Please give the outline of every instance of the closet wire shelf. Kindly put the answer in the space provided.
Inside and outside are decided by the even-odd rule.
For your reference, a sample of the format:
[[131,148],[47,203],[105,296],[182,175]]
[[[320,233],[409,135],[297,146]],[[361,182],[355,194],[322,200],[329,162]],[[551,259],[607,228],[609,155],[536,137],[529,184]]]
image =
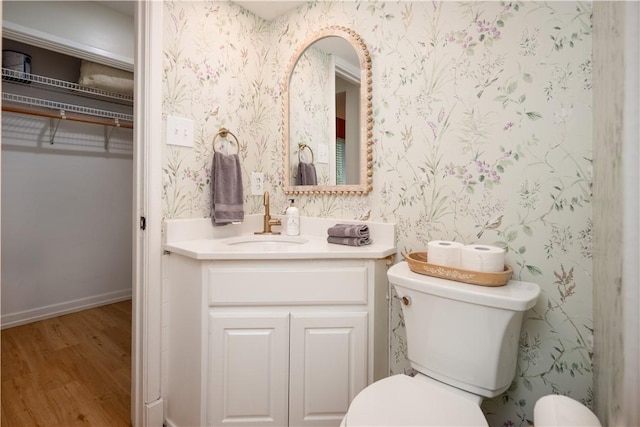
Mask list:
[[[129,114],[79,105],[15,94],[3,91],[2,96],[2,110],[15,113],[47,117],[51,120],[51,128],[50,143],[53,144],[61,120],[68,120],[101,125],[105,125],[105,149],[108,149],[110,139],[117,128],[133,129],[133,115]],[[79,96],[106,100],[120,104],[122,100],[130,105],[134,101],[132,96],[91,88],[84,87],[77,84],[52,78],[2,68],[3,80],[13,84],[29,85],[33,84],[44,88],[74,93]],[[113,127],[110,132],[106,133],[106,127]],[[27,107],[19,107],[20,104]]]
[[126,103],[133,103],[133,97],[129,95],[112,92],[99,89],[86,87],[79,84],[47,77],[22,72],[6,68],[2,68],[2,75],[3,79],[11,83],[24,84],[28,84],[33,83],[51,88],[66,90],[74,92],[91,97],[100,98],[106,98],[114,100],[122,101]]
[[69,112],[100,117],[131,122],[133,122],[133,115],[121,113],[105,110],[65,103],[37,98],[3,92],[2,97],[3,102],[7,102],[50,109],[62,111],[61,115],[64,116],[64,112]]

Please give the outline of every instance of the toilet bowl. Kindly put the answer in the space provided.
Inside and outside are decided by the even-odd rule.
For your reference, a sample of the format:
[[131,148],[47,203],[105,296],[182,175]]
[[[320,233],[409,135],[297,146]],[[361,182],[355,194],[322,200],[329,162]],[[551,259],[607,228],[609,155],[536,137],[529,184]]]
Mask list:
[[[402,304],[407,340],[408,357],[411,367],[417,372],[415,376],[395,375],[378,381],[365,388],[352,401],[341,425],[345,427],[369,426],[489,426],[480,406],[483,399],[498,396],[509,387],[515,375],[519,336],[524,312],[534,306],[540,292],[539,286],[529,282],[511,281],[502,287],[483,287],[416,274],[410,270],[405,261],[391,267],[388,272],[389,282],[395,289]],[[600,427],[598,420],[592,412],[578,402],[563,396],[546,396],[537,402],[534,411],[535,426],[571,426]]]

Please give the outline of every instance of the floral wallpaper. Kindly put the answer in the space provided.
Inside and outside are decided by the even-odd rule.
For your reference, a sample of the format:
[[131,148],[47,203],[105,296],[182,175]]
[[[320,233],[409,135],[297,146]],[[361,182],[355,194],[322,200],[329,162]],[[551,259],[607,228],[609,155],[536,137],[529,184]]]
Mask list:
[[[282,191],[281,95],[286,68],[297,47],[322,26],[342,25],[357,31],[372,54],[374,115],[373,190],[367,197],[333,196],[298,196],[296,203],[303,215],[396,222],[398,253],[425,250],[429,240],[446,239],[469,243],[480,242],[504,247],[517,279],[539,283],[543,291],[537,305],[525,315],[520,341],[518,370],[512,387],[501,396],[482,403],[491,426],[525,426],[532,421],[533,404],[541,395],[563,393],[592,406],[592,173],[591,2],[532,2],[312,1],[273,21],[265,21],[229,2],[165,2],[164,114],[193,118],[196,125],[195,148],[164,146],[164,218],[209,217],[208,179],[212,138],[221,126],[237,133],[246,188],[252,171],[264,172],[266,189],[271,192],[272,213],[286,209],[286,198]],[[406,344],[399,305],[392,305],[392,374],[406,369]],[[245,193],[245,213],[261,213],[261,198]]]

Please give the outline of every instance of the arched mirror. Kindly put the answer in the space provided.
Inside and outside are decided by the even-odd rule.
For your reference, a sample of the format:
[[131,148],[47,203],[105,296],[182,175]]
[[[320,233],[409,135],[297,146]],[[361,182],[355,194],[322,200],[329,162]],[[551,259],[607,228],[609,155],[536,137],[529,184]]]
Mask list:
[[293,56],[287,71],[283,96],[283,126],[284,188],[286,194],[335,194],[366,195],[372,188],[372,146],[371,59],[366,45],[356,33],[344,27],[331,26],[321,30],[302,45]]

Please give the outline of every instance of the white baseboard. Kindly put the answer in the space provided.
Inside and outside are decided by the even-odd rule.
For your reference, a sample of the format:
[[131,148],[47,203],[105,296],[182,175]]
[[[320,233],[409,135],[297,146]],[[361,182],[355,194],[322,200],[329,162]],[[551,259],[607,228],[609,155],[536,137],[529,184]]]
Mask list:
[[46,319],[83,310],[113,303],[130,299],[132,298],[132,289],[117,291],[61,303],[23,311],[17,313],[3,314],[0,321],[0,329],[4,329]]
[[164,403],[162,398],[150,403],[145,403],[145,408],[146,414],[145,418],[146,422],[146,427],[163,427],[164,423]]

